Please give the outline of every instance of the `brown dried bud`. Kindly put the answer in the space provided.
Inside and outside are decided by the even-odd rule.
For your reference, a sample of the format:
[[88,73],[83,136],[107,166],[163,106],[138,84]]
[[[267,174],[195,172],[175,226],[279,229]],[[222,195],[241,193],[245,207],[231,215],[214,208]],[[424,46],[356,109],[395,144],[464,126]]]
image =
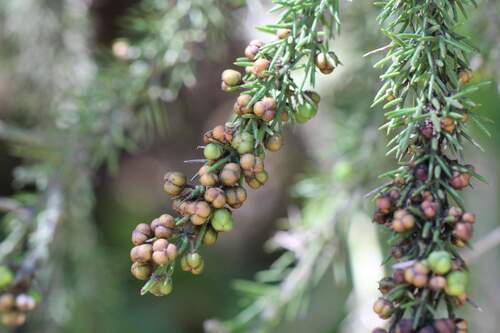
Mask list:
[[376,206],[379,211],[383,214],[388,214],[390,211],[392,207],[392,204],[391,199],[385,196],[380,196],[382,197],[377,198],[376,202]]
[[266,171],[262,171],[262,172],[255,173],[254,175],[250,177],[246,177],[245,179],[248,185],[253,189],[257,189],[264,185],[266,183],[268,179],[268,175]]
[[215,140],[217,140],[222,143],[225,143],[226,139],[225,134],[225,129],[224,125],[219,125],[215,127],[214,128],[212,131],[212,135]]
[[252,96],[245,94],[241,94],[237,99],[235,104],[234,105],[233,110],[236,114],[240,115],[252,113],[253,109],[249,104],[252,98]]
[[473,226],[472,225],[468,223],[461,222],[456,224],[453,231],[453,235],[459,239],[465,242],[469,241],[472,237],[473,230]]
[[132,243],[135,245],[140,245],[146,242],[146,241],[149,237],[137,230],[134,230],[132,233]]
[[446,118],[441,119],[441,128],[445,131],[449,133],[451,133],[455,130],[456,126],[456,124],[453,118],[449,117],[444,117]]
[[474,213],[470,212],[465,212],[462,216],[462,221],[467,223],[474,224],[476,221],[476,217]]
[[437,291],[444,289],[446,286],[446,282],[447,284],[446,278],[442,276],[434,276],[430,279],[429,284],[429,286],[432,290]]
[[201,185],[209,187],[214,186],[218,183],[219,179],[219,177],[213,172],[208,172],[210,171],[210,167],[209,165],[205,165],[200,168],[198,172],[199,176],[200,176],[199,181]]
[[151,260],[152,254],[152,245],[150,244],[141,244],[143,245],[139,245],[132,248],[130,253],[130,257],[133,262],[137,262],[144,263],[150,260]]
[[276,34],[279,39],[285,39],[289,37],[291,33],[291,29],[283,28],[278,28]]
[[264,44],[262,41],[258,40],[252,40],[246,48],[244,54],[245,52],[245,56],[250,60],[255,60],[256,57],[260,49]]
[[184,188],[186,184],[187,180],[184,174],[183,174],[179,172],[169,172],[165,174],[164,179],[164,191],[168,194],[172,196],[176,196],[180,194]]
[[223,168],[220,174],[220,176],[222,183],[226,186],[231,187],[237,185],[240,179],[241,175],[241,169],[239,165],[235,163],[227,163]]
[[233,208],[237,208],[241,207],[244,202],[245,202],[247,198],[247,194],[246,190],[242,187],[236,187],[230,188],[225,191],[226,199],[226,201],[229,206]]
[[149,278],[151,276],[152,272],[152,268],[150,264],[146,263],[144,263],[134,262],[131,267],[131,272],[134,277],[139,280],[145,280]]
[[283,144],[283,138],[281,134],[277,133],[267,137],[265,141],[265,148],[273,152],[279,151],[282,148]]
[[195,225],[200,225],[206,222],[211,213],[211,209],[209,204],[207,202],[203,201],[199,201],[194,204],[194,212],[192,216],[191,217],[191,222]]
[[270,61],[264,58],[258,58],[254,63],[251,69],[251,73],[256,76],[256,77],[261,78],[265,77],[267,71],[270,64]]
[[0,311],[2,312],[6,312],[12,310],[14,307],[16,302],[15,299],[14,295],[10,293],[7,293],[0,296]]
[[470,82],[472,80],[473,76],[471,72],[467,70],[462,70],[461,72],[460,70],[458,77],[459,75],[459,81],[464,84],[466,84]]
[[215,208],[223,208],[226,202],[226,198],[223,190],[219,188],[210,188],[206,190],[204,195],[204,199],[208,202]]
[[335,66],[334,62],[332,58],[329,54],[322,53],[318,53],[316,57],[316,67],[324,74],[329,74],[333,72],[335,68]]

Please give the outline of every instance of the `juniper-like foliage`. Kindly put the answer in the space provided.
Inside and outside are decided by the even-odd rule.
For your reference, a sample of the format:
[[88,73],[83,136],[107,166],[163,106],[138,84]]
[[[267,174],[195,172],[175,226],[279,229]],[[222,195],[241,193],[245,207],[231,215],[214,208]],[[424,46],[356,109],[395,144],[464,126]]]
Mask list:
[[306,89],[315,83],[316,69],[327,75],[332,72],[339,61],[329,47],[334,31],[338,29],[338,2],[322,0],[300,1],[292,0],[287,1],[276,1],[272,11],[278,14],[277,23],[259,26],[258,30],[270,33],[278,38],[267,43],[254,39],[245,49],[245,56],[237,59],[235,65],[245,68],[245,75],[231,68],[222,73],[222,90],[229,92],[241,92],[234,106],[234,116],[231,122],[216,127],[204,135],[203,160],[193,160],[204,163],[192,180],[199,178],[197,184],[190,184],[182,173],[170,172],[165,175],[164,190],[174,198],[173,207],[180,217],[165,214],[148,224],[140,223],[132,234],[133,247],[130,254],[133,262],[132,273],[137,279],[149,279],[141,291],[163,296],[171,292],[176,259],[180,258],[181,269],[198,275],[203,271],[204,263],[199,251],[202,244],[209,245],[215,243],[219,234],[232,230],[234,222],[230,208],[240,208],[248,197],[243,183],[256,190],[267,181],[268,175],[264,168],[265,150],[276,151],[283,145],[281,132],[284,125],[289,122],[305,123],[316,114],[320,95]]
[[[383,49],[387,53],[374,67],[387,67],[381,78],[384,82],[375,99],[373,106],[382,104],[388,121],[382,128],[393,134],[388,154],[394,153],[400,162],[400,167],[383,175],[392,180],[377,190],[375,221],[393,230],[390,242],[393,251],[388,259],[395,261],[393,275],[380,281],[380,289],[383,295],[374,305],[374,311],[385,319],[390,319],[388,332],[467,332],[467,321],[455,317],[456,306],[471,302],[466,292],[468,275],[466,265],[457,251],[471,240],[475,214],[465,211],[459,191],[470,186],[473,177],[480,179],[472,165],[466,163],[463,156],[464,144],[468,142],[478,146],[467,131],[469,123],[475,124],[487,132],[476,109],[476,104],[467,96],[479,89],[480,83],[472,85],[468,57],[475,50],[468,40],[457,32],[457,25],[475,1],[463,0],[453,1],[441,0],[407,1],[390,0],[377,3],[383,8],[379,16],[383,33],[392,41]],[[387,332],[383,328],[373,332]],[[441,312],[443,305],[448,310]]]

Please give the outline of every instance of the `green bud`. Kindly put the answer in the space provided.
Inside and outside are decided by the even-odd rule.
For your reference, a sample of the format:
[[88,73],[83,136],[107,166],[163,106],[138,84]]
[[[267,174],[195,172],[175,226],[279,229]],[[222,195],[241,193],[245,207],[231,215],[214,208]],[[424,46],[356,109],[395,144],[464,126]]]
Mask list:
[[187,263],[191,268],[195,268],[201,265],[202,261],[202,258],[200,254],[195,252],[193,253],[189,253],[186,257]]
[[6,266],[2,265],[1,267],[0,265],[0,289],[4,288],[12,282],[14,278],[14,275],[10,269]]
[[237,133],[234,137],[232,143],[232,147],[237,150],[240,155],[253,152],[254,146],[254,139],[253,135],[247,132],[242,132],[244,133]]
[[204,155],[206,159],[211,160],[216,160],[220,158],[222,156],[223,152],[222,148],[218,145],[213,143],[209,143],[204,149]]
[[468,278],[467,273],[460,271],[455,271],[457,272],[452,272],[447,276],[447,280],[446,293],[451,296],[459,296],[465,293],[468,281]]
[[296,115],[295,119],[296,118],[297,122],[301,123],[305,123],[311,119],[316,115],[317,111],[317,107],[311,104],[311,103],[306,102],[304,103],[299,105],[297,109]]
[[451,270],[452,266],[452,260],[450,254],[446,251],[433,251],[428,257],[427,259],[429,263],[429,265],[432,271],[437,274],[443,275],[447,273]]
[[234,224],[234,220],[229,210],[224,208],[220,208],[222,209],[216,209],[212,217],[211,222],[213,229],[219,232],[229,231],[233,229]]

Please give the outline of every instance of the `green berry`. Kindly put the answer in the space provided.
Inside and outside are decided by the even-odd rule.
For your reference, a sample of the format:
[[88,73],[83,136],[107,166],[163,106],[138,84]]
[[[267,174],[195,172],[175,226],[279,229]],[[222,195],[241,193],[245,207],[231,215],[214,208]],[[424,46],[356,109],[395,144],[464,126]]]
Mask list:
[[211,160],[216,160],[220,158],[222,156],[223,152],[222,148],[218,145],[213,143],[209,143],[204,149],[204,155],[206,159]]
[[459,271],[455,271],[457,272],[451,272],[447,277],[447,282],[446,293],[451,296],[459,296],[465,293],[467,285],[468,279],[467,273]]
[[212,218],[211,223],[214,230],[220,232],[229,231],[233,228],[234,224],[234,220],[229,210],[224,208],[223,208],[215,210],[215,211]]
[[313,105],[310,103],[305,102],[305,103],[299,105],[297,109],[296,118],[297,122],[301,123],[305,123],[311,119],[316,115],[317,111],[317,107]]
[[452,259],[450,255],[447,251],[434,251],[429,255],[428,259],[429,265],[432,271],[437,274],[443,275],[447,273],[451,270],[452,266]]

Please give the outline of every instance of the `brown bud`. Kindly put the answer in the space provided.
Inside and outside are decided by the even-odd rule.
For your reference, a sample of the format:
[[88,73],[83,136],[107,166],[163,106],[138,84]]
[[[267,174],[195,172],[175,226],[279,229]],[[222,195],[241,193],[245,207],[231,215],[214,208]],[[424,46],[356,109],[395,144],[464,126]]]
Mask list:
[[263,78],[266,74],[266,72],[270,64],[270,61],[264,58],[258,58],[254,63],[251,69],[252,74],[256,76],[256,77]]
[[335,65],[333,60],[330,55],[323,53],[318,53],[316,57],[316,67],[324,74],[329,74],[333,72],[335,68]]
[[219,177],[213,172],[208,172],[210,171],[210,167],[209,165],[205,165],[203,166],[202,166],[198,172],[198,173],[200,177],[199,181],[201,185],[209,187],[214,186],[218,183],[219,179]]
[[139,280],[145,280],[149,278],[151,276],[152,272],[152,268],[150,264],[146,263],[144,263],[134,262],[131,267],[131,272],[134,277]]
[[443,117],[445,118],[441,119],[441,128],[445,131],[449,133],[451,133],[455,130],[456,126],[456,124],[453,118],[449,117]]
[[236,187],[230,188],[225,191],[226,199],[226,201],[229,206],[233,208],[237,208],[241,207],[244,202],[245,202],[247,198],[247,194],[246,190],[242,187]]
[[236,102],[234,105],[233,109],[236,114],[241,115],[251,113],[253,112],[253,108],[248,105],[252,98],[251,96],[246,94],[243,94],[238,97]]
[[476,221],[476,217],[474,213],[470,212],[465,212],[462,217],[462,221],[467,223],[474,224]]
[[199,201],[195,203],[194,208],[194,213],[191,217],[191,222],[195,225],[200,225],[206,222],[211,213],[211,209],[209,205],[206,201]]
[[162,265],[166,264],[170,262],[170,260],[165,250],[160,250],[162,251],[154,251],[152,257],[153,261],[158,265]]
[[399,233],[403,232],[406,230],[404,225],[401,219],[394,219],[391,224],[392,229],[396,232]]
[[256,156],[252,154],[248,153],[243,155],[240,158],[240,165],[243,170],[248,170],[252,171],[256,163]]
[[455,217],[457,220],[460,219],[463,213],[462,209],[461,209],[458,207],[451,207],[448,212],[448,215],[451,216]]
[[429,274],[430,271],[429,268],[425,262],[420,261],[420,262],[415,263],[413,267],[414,271],[418,274],[426,275]]
[[152,230],[148,224],[144,223],[141,223],[136,226],[135,230],[138,231],[143,234],[147,236],[147,237],[151,237],[152,235]]
[[429,284],[430,288],[435,291],[438,291],[444,289],[446,286],[446,282],[447,284],[446,278],[442,276],[434,276],[430,279]]
[[225,134],[225,129],[224,125],[219,125],[213,128],[212,133],[214,139],[219,141],[219,142],[223,143],[226,141]]
[[470,82],[472,80],[473,76],[471,72],[467,70],[463,70],[459,72],[459,81],[464,84],[466,84]]
[[247,58],[251,60],[255,60],[256,56],[258,53],[260,49],[264,44],[262,41],[258,40],[252,40],[246,48],[244,53]]
[[164,179],[164,191],[168,194],[172,196],[176,196],[180,194],[184,188],[184,185],[185,187],[187,181],[186,176],[179,172],[169,172],[165,174]]
[[134,230],[132,233],[132,243],[135,245],[140,245],[144,243],[149,237],[137,230]]
[[453,231],[453,235],[459,239],[466,242],[472,238],[473,229],[472,225],[468,223],[461,222],[456,224]]
[[276,34],[279,39],[284,39],[288,38],[291,33],[291,29],[283,28],[278,28]]
[[413,285],[418,288],[422,288],[426,286],[428,282],[428,276],[423,274],[416,274],[413,279]]
[[133,262],[137,262],[144,263],[150,260],[151,260],[152,254],[152,245],[150,244],[141,244],[143,245],[139,245],[132,248],[130,253],[130,257]]
[[220,176],[222,183],[226,186],[231,187],[237,185],[240,179],[241,175],[241,169],[239,165],[235,163],[227,163],[223,168],[220,174]]
[[208,202],[215,208],[223,208],[226,202],[226,198],[223,190],[219,188],[210,188],[206,190],[204,195],[204,199]]
[[265,148],[273,152],[279,151],[283,145],[283,138],[281,134],[277,133],[274,133],[276,134],[267,137],[265,141]]
[[416,220],[414,216],[410,214],[406,214],[408,215],[403,216],[401,220],[403,225],[406,230],[410,230],[415,226],[416,222]]
[[153,251],[162,251],[166,249],[169,243],[168,240],[159,238],[161,239],[154,240],[152,247]]
[[379,211],[383,214],[388,214],[390,211],[392,207],[392,205],[391,200],[387,197],[383,196],[376,199],[376,206]]
[[14,308],[15,304],[15,298],[13,294],[7,293],[0,296],[0,311],[2,312],[6,312]]

